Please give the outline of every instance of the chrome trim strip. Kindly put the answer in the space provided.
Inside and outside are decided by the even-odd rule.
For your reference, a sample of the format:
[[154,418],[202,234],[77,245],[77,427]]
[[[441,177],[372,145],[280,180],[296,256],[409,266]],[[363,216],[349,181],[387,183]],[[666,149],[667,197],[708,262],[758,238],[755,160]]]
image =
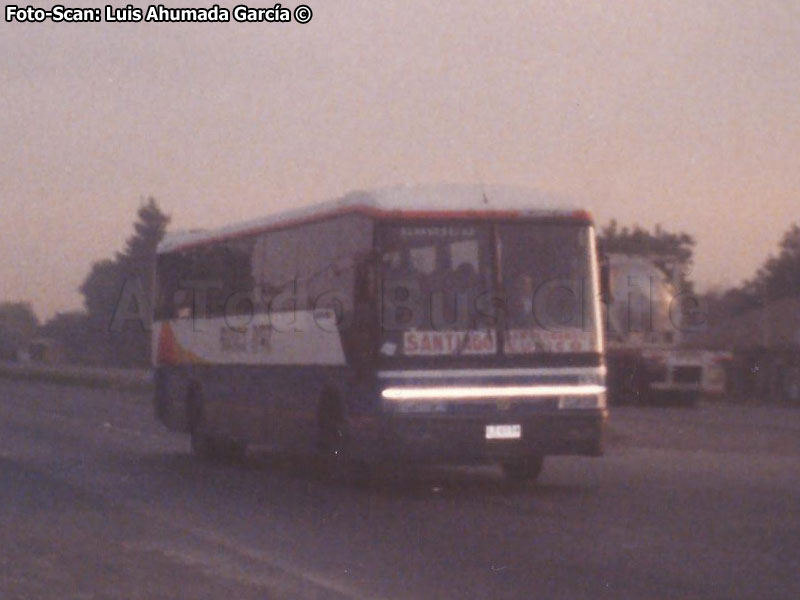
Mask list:
[[603,394],[606,390],[605,386],[593,384],[568,385],[560,384],[553,385],[543,384],[544,385],[508,386],[483,386],[461,387],[448,386],[434,387],[390,387],[382,390],[381,394],[384,399],[392,401],[423,400],[441,401],[479,399],[522,398],[533,398],[553,396],[587,396]]
[[377,372],[378,378],[461,378],[484,377],[514,377],[534,375],[606,375],[607,370],[605,366],[599,367],[558,367],[491,369],[458,369],[436,370],[419,369],[413,370],[385,370]]

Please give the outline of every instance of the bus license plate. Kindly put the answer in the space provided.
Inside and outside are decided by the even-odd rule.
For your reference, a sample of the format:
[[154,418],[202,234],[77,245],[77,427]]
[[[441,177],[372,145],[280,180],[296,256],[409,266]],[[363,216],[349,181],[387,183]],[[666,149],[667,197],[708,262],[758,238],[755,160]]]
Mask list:
[[487,440],[498,439],[521,439],[521,424],[500,424],[498,425],[486,425],[485,436]]

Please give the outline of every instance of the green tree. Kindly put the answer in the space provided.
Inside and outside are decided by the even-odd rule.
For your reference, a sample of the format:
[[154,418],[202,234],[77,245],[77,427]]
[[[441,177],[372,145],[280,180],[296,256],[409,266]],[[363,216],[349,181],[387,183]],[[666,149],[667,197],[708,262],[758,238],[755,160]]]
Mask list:
[[706,297],[709,304],[723,318],[737,315],[750,310],[762,307],[766,301],[800,296],[800,226],[793,224],[784,234],[779,244],[779,254],[769,256],[753,277],[746,280],[740,285],[726,290],[709,293]]
[[125,249],[113,258],[95,263],[80,289],[88,314],[87,325],[95,342],[109,361],[123,365],[143,365],[148,363],[150,354],[151,305],[153,273],[157,245],[164,236],[170,217],[161,211],[155,199],[151,197],[138,209],[133,235],[127,239]]
[[800,296],[800,226],[794,224],[784,234],[779,244],[779,252],[777,256],[769,256],[765,263],[758,271],[750,286],[752,292],[761,291],[767,299],[773,300],[788,297],[795,297]]
[[163,238],[171,218],[160,210],[154,198],[150,197],[137,211],[138,220],[134,225],[135,234],[127,239],[125,251],[117,254],[117,262],[121,266],[126,277],[139,277],[148,296],[152,290],[152,279],[155,262],[157,245]]
[[25,351],[34,335],[38,326],[38,319],[29,303],[23,302],[1,302],[0,307],[0,358],[7,360],[16,360],[20,351]]
[[94,338],[91,334],[88,324],[88,316],[85,312],[77,311],[58,313],[39,328],[38,335],[44,338],[56,340],[64,350],[65,357],[68,362],[100,362],[100,357],[95,349]]

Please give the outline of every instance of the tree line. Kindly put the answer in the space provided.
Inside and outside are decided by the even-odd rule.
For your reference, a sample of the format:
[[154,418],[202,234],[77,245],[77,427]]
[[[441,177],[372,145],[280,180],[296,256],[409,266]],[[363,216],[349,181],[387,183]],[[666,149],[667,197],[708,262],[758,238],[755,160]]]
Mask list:
[[[131,236],[127,239],[124,249],[110,258],[94,263],[79,289],[84,298],[84,310],[59,313],[41,326],[27,303],[0,304],[0,348],[6,348],[5,359],[13,358],[26,341],[35,358],[44,358],[51,349],[46,344],[55,344],[58,349],[58,360],[92,365],[132,367],[149,365],[150,359],[150,302],[157,243],[164,237],[170,218],[161,209],[155,199],[150,197],[139,207]],[[27,326],[23,335],[19,324],[11,328],[3,327],[3,315],[9,315],[5,323],[33,323],[33,327]]]

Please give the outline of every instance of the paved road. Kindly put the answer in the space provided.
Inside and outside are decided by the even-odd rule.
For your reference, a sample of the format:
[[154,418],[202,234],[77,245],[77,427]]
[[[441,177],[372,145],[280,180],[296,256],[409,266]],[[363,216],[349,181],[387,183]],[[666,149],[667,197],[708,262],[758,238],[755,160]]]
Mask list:
[[242,465],[201,465],[190,459],[184,438],[166,432],[153,421],[147,395],[18,381],[0,381],[0,598],[174,598],[179,599],[356,598],[800,598],[800,410],[745,407],[703,407],[697,410],[624,408],[613,411],[608,455],[601,459],[549,458],[538,487],[514,492],[505,489],[494,469],[424,471],[386,479],[367,492],[319,482],[303,468],[256,453]]

